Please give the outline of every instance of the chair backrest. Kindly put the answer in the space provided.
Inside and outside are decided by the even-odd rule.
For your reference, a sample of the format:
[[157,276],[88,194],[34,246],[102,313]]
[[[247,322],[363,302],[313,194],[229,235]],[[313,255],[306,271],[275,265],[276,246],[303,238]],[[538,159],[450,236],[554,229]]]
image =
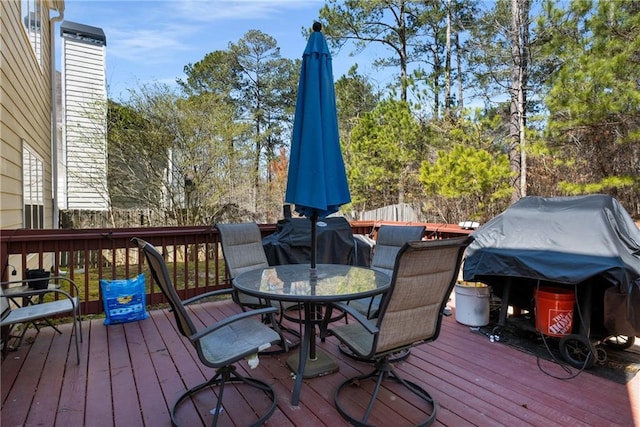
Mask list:
[[245,272],[259,268],[264,268],[269,266],[268,261],[262,243],[262,239],[260,229],[256,223],[248,223],[222,224],[215,224],[220,233],[222,250],[225,261],[229,274],[232,279]]
[[381,305],[377,323],[379,330],[374,347],[374,353],[379,354],[391,350],[410,346],[416,343],[435,340],[439,333],[443,311],[457,279],[464,251],[473,238],[469,237],[447,239],[409,242],[398,251],[389,290]]
[[371,265],[371,268],[384,272],[391,276],[393,271],[396,258],[398,252],[406,242],[413,241],[417,241],[421,240],[425,230],[425,226],[404,226],[382,225],[378,230],[376,240],[376,244],[374,248],[374,254]]
[[190,337],[197,331],[175,289],[172,283],[164,258],[154,246],[144,240],[137,238],[133,238],[132,240],[144,254],[148,262],[151,274],[154,279],[167,299],[175,316],[179,331],[185,336]]

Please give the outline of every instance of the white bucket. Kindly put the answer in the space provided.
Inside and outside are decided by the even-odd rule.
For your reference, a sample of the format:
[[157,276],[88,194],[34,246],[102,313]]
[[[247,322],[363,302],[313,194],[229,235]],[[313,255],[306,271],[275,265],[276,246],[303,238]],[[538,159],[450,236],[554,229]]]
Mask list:
[[490,296],[491,292],[490,287],[485,285],[481,286],[467,286],[456,284],[455,289],[455,317],[456,321],[464,325],[477,327],[481,326],[485,326],[489,323],[490,307]]

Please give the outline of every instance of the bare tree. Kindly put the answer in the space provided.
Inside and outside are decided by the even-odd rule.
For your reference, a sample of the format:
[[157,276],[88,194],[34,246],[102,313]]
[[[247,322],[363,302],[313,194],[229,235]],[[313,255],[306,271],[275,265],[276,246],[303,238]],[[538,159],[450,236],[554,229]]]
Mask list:
[[510,135],[511,141],[509,153],[512,170],[515,174],[514,189],[512,196],[512,203],[527,195],[526,186],[526,118],[526,90],[528,81],[529,51],[529,24],[530,0],[511,0],[511,26],[509,35],[511,43],[512,63],[510,97]]

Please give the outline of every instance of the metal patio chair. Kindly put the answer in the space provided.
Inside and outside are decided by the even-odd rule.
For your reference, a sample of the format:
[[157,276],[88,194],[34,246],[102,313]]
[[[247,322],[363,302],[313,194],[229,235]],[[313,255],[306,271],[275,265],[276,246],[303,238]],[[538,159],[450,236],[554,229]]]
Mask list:
[[[472,241],[471,237],[410,242],[400,249],[396,258],[390,288],[382,302],[377,317],[367,318],[347,304],[340,303],[333,306],[349,313],[357,321],[334,327],[329,331],[358,356],[375,361],[375,368],[371,373],[348,379],[338,386],[334,398],[337,409],[343,417],[355,426],[366,426],[381,387],[389,380],[399,383],[425,403],[427,418],[417,425],[429,425],[436,420],[437,403],[423,387],[411,381],[402,378],[388,359],[398,351],[435,340],[439,335],[444,309],[457,278],[465,248]],[[367,380],[372,380],[376,383],[372,391],[364,385]],[[368,399],[368,405],[352,404],[361,399]]]
[[[28,325],[33,324],[38,328],[35,322],[40,320],[44,321],[59,333],[62,333],[49,319],[56,316],[67,314],[71,315],[73,324],[71,333],[74,337],[76,353],[76,363],[80,364],[79,345],[82,339],[81,315],[78,296],[79,290],[76,284],[70,279],[66,277],[54,277],[47,279],[54,282],[56,286],[39,289],[31,289],[28,285],[41,282],[42,278],[4,282],[0,288],[1,317],[0,322],[0,327],[9,327],[2,337],[2,353],[4,357],[8,351],[9,341],[13,338],[18,338],[18,345],[21,344]],[[13,326],[22,323],[24,328],[20,335],[16,336],[12,335]],[[45,300],[46,295],[55,295],[54,300]],[[14,303],[17,299],[22,299],[22,306]],[[68,284],[68,290],[62,289],[62,283]]]
[[[412,241],[420,241],[425,231],[426,226],[405,226],[383,225],[378,229],[371,267],[392,277],[395,260],[398,253],[405,243]],[[380,304],[384,294],[380,294],[373,297],[355,300],[349,302],[352,308],[369,318],[376,317]],[[339,347],[341,352],[357,360],[366,361],[371,361],[362,358],[351,352],[347,346],[341,343]],[[408,348],[398,352],[392,356],[392,361],[399,361],[408,357],[411,351]]]
[[[221,245],[226,267],[231,281],[238,275],[251,270],[270,267],[262,244],[262,239],[260,230],[257,224],[252,222],[241,223],[215,224],[220,234]],[[234,290],[233,297],[235,302],[244,307],[254,308],[270,306],[270,302]]]
[[[263,247],[260,230],[257,224],[252,222],[215,224],[220,234],[222,250],[226,268],[232,281],[239,275],[250,270],[268,268],[269,264]],[[279,330],[285,329],[298,338],[302,335],[300,321],[298,331],[282,325],[285,310],[291,308],[300,309],[299,305],[294,303],[287,303],[263,300],[234,290],[233,297],[235,302],[243,307],[252,308],[258,308],[272,306],[278,309],[277,321],[280,326]],[[298,344],[282,336],[282,342],[283,352],[287,352]]]
[[[425,230],[426,226],[405,226],[381,225],[376,236],[376,243],[374,247],[374,254],[372,259],[371,268],[385,273],[391,276],[393,271],[395,260],[398,252],[404,244],[410,241],[417,241],[421,240]],[[375,316],[379,307],[383,295],[379,295],[372,298],[368,298],[351,301],[350,305],[355,309],[368,317]]]
[[247,311],[230,316],[203,329],[196,328],[185,306],[204,299],[231,293],[231,289],[204,293],[184,301],[180,300],[172,282],[163,257],[154,246],[138,238],[131,239],[144,254],[149,264],[151,274],[167,299],[175,316],[178,328],[182,335],[188,338],[196,350],[200,361],[207,366],[216,369],[215,375],[210,379],[189,389],[178,398],[171,410],[171,418],[173,426],[178,425],[176,418],[176,409],[188,398],[205,389],[217,387],[217,399],[212,425],[216,425],[220,416],[225,388],[229,383],[243,384],[263,391],[272,402],[270,406],[253,425],[262,425],[273,413],[277,404],[277,397],[272,387],[263,381],[243,376],[238,373],[234,364],[271,346],[280,342],[281,338],[277,332],[260,321],[256,316],[269,315],[277,311],[274,307],[269,307]]

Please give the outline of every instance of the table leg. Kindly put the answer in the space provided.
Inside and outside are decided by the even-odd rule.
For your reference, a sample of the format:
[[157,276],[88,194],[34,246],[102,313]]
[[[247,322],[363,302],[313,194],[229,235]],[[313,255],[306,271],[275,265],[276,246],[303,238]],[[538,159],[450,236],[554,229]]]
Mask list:
[[314,327],[311,318],[311,313],[310,304],[304,303],[304,329],[303,340],[300,347],[298,366],[292,396],[291,404],[296,407],[299,403],[299,395],[302,384],[306,362],[308,356],[309,348],[311,344],[311,334],[315,335]]
[[316,337],[315,324],[317,316],[317,312],[318,308],[316,304],[310,304],[311,308],[310,309],[310,313],[312,317],[311,320],[311,324],[312,332],[310,337],[309,348],[309,360],[317,360],[316,347]]

